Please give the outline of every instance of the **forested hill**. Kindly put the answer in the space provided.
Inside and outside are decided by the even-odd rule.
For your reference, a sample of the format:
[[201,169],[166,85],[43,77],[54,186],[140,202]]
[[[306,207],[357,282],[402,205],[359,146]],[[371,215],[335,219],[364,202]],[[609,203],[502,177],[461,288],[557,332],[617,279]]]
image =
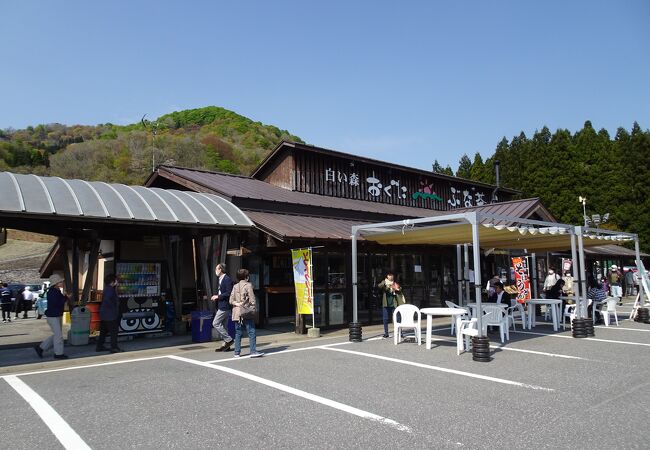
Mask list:
[[501,185],[523,191],[525,197],[538,197],[561,223],[583,224],[583,210],[578,196],[587,197],[586,210],[588,216],[609,213],[609,221],[601,227],[638,233],[644,250],[650,252],[650,131],[644,130],[635,122],[630,131],[620,127],[613,138],[603,129],[596,131],[588,120],[582,129],[572,134],[568,129],[558,129],[553,133],[545,126],[529,138],[523,132],[510,140],[503,138],[492,155],[484,162],[478,152],[472,161],[466,154],[461,159],[455,175],[491,183],[495,181],[493,163],[495,159],[501,162]]
[[161,116],[155,121],[122,126],[110,124],[69,126],[58,124],[40,125],[19,130],[0,130],[0,170],[94,180],[100,180],[140,185],[152,171],[152,151],[155,158],[155,164],[167,164],[235,173],[248,174],[282,139],[301,142],[300,138],[274,126],[262,124],[223,108],[211,106],[203,108],[175,112]]

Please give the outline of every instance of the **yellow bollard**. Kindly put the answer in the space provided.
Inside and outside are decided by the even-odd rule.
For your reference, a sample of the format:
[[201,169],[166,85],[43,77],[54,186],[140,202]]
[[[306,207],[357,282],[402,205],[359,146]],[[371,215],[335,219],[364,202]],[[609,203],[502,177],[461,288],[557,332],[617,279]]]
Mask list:
[[67,311],[63,313],[63,324],[66,325],[70,324],[71,320],[70,319],[70,312],[67,312]]

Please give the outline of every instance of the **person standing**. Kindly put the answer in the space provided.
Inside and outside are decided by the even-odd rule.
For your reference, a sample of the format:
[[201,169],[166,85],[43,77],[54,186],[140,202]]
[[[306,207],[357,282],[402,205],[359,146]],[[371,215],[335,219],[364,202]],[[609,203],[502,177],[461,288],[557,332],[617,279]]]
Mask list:
[[401,304],[406,303],[399,284],[394,279],[394,275],[392,272],[388,271],[384,280],[383,280],[378,284],[378,288],[382,290],[383,293],[382,298],[383,322],[384,330],[383,338],[389,338],[388,327],[389,320],[391,322],[394,309]]
[[[118,331],[120,318],[119,305],[119,298],[116,290],[118,283],[117,277],[113,274],[110,274],[105,277],[105,283],[102,302],[99,309],[100,319],[100,333],[97,341],[96,352],[107,351],[113,353],[117,353],[123,351],[117,346]],[[110,334],[110,349],[103,347],[106,339],[106,334]]]
[[244,309],[249,309],[256,310],[256,301],[253,287],[249,280],[249,271],[246,269],[238,269],[237,276],[238,283],[234,285],[230,296],[229,303],[233,306],[232,313],[232,319],[235,324],[235,341],[234,358],[240,357],[243,327],[246,327],[249,338],[250,357],[255,358],[264,356],[264,352],[258,352],[256,348],[256,332],[254,318],[246,314]]
[[233,287],[233,281],[226,272],[226,265],[222,263],[216,264],[215,273],[219,279],[219,283],[217,295],[212,295],[211,300],[217,302],[217,310],[212,324],[224,342],[221,346],[215,349],[216,352],[222,351],[226,351],[233,345],[233,339],[229,334],[226,326],[228,318],[231,312],[231,308],[229,302]]
[[553,267],[550,267],[549,269],[543,285],[543,290],[548,299],[548,293],[556,284],[560,277],[555,271]]
[[8,288],[8,283],[3,283],[0,289],[0,307],[2,310],[2,318],[4,323],[11,322],[11,313],[12,305],[11,296],[11,292]]
[[13,290],[14,298],[14,302],[13,307],[15,315],[15,319],[18,319],[20,313],[22,309],[23,301],[23,290],[19,287]]
[[64,279],[58,275],[53,275],[50,279],[51,283],[50,287],[47,293],[47,297],[48,305],[45,313],[47,317],[47,321],[52,331],[53,335],[44,340],[41,344],[34,345],[34,348],[39,357],[43,358],[43,352],[53,348],[55,359],[66,359],[69,357],[64,354],[64,344],[62,332],[62,318],[65,305],[68,299],[61,291],[61,289]]
[[31,291],[30,286],[25,286],[22,295],[22,302],[23,318],[28,318],[28,313],[32,308],[34,297],[34,295]]
[[635,284],[634,273],[633,271],[630,267],[625,274],[624,278],[626,283],[626,295],[628,296],[632,296],[636,293],[634,288]]
[[620,284],[621,278],[617,265],[612,265],[609,276],[609,283],[612,297],[616,297],[621,298],[622,296],[622,289]]

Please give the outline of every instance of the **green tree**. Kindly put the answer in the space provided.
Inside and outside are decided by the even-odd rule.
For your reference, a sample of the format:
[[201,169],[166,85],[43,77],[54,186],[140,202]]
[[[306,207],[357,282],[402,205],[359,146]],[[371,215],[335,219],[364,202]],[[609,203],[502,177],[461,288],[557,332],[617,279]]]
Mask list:
[[471,177],[472,163],[467,154],[463,154],[461,158],[460,158],[458,170],[456,172],[456,176],[459,177],[468,179]]

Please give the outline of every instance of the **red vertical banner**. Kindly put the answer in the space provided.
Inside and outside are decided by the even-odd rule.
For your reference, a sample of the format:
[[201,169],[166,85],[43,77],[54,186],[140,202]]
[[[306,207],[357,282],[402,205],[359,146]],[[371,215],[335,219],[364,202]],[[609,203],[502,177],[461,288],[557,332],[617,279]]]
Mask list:
[[515,275],[515,283],[518,291],[516,299],[519,303],[524,303],[526,300],[531,298],[531,292],[529,272],[527,258],[523,257],[511,257]]

